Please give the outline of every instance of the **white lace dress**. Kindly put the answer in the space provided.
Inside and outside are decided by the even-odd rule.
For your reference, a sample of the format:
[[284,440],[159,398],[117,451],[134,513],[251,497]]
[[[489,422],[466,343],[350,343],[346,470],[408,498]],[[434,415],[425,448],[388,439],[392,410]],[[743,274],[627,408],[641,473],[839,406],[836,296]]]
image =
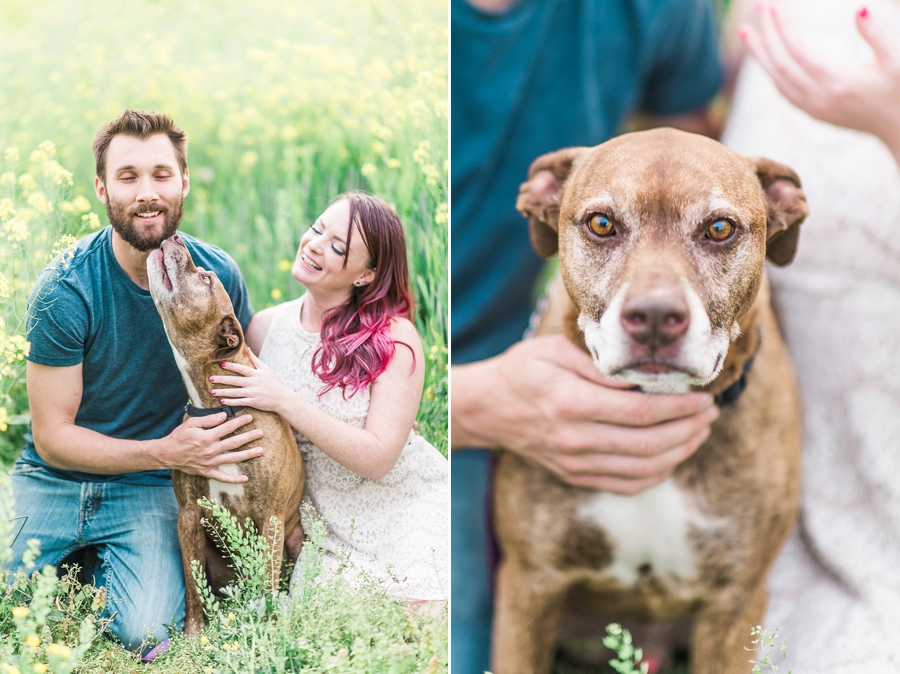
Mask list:
[[[406,600],[447,600],[448,594],[448,462],[424,437],[412,432],[395,466],[382,480],[377,481],[358,475],[332,459],[295,429],[295,434],[305,462],[306,476],[304,503],[310,504],[326,525],[327,535],[324,544],[326,565],[333,570],[345,561],[351,563],[344,573],[352,578],[360,570],[383,581],[388,593]],[[276,372],[281,382],[334,417],[360,428],[365,426],[370,400],[370,387],[345,400],[340,389],[332,389],[322,396],[317,395],[324,384],[312,371],[311,360],[320,343],[319,335],[307,332],[299,322],[303,297],[279,306],[261,350],[260,359]],[[304,529],[309,530],[311,519],[301,510]]]
[[[805,413],[801,522],[769,576],[770,600],[765,626],[779,629],[780,640],[788,645],[788,659],[780,672],[792,667],[795,674],[881,674],[900,670],[900,317],[900,171],[887,149],[875,137],[815,121],[783,99],[756,63],[748,62],[743,68],[723,143],[742,153],[769,157],[793,167],[801,178],[812,212],[802,227],[796,261],[788,267],[769,271],[781,326],[799,373]],[[856,64],[872,59],[871,51],[856,31],[853,14],[863,3],[858,0],[785,0],[781,3],[807,39],[831,59]],[[900,15],[900,4],[894,0],[866,0],[872,16]]]

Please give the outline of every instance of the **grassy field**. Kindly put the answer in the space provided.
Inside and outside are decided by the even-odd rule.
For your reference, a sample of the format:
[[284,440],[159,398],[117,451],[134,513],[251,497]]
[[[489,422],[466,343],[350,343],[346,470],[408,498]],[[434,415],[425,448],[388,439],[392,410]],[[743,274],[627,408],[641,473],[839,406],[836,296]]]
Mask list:
[[[188,134],[192,190],[186,200],[182,230],[225,248],[240,265],[256,309],[296,297],[303,291],[288,272],[301,235],[334,196],[347,189],[365,189],[394,204],[406,228],[417,310],[416,321],[428,357],[426,385],[418,418],[421,433],[447,454],[447,1],[383,0],[312,2],[173,0],[116,3],[93,0],[5,0],[0,6],[0,193],[0,465],[9,465],[20,452],[28,419],[23,360],[28,348],[23,323],[26,300],[37,274],[68,241],[106,224],[105,212],[93,195],[92,137],[101,124],[132,108],[167,112]],[[398,671],[440,670],[447,664],[445,651],[433,659],[398,658]],[[356,671],[352,649],[346,659],[328,666],[335,671]],[[14,622],[0,614],[0,627],[8,638]]]

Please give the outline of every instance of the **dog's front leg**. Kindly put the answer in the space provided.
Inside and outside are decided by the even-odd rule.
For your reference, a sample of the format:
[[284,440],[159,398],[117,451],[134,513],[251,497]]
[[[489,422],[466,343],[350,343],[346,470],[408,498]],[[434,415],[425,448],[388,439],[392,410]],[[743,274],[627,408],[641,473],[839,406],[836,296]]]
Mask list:
[[550,672],[554,654],[561,608],[568,588],[561,577],[548,575],[546,571],[532,569],[526,570],[520,563],[507,559],[499,566],[495,599],[495,610],[491,652],[491,663],[493,674],[545,674]]
[[178,532],[181,549],[185,584],[185,611],[184,632],[187,637],[196,637],[204,627],[204,621],[202,601],[191,571],[191,561],[198,560],[201,570],[204,570],[206,557],[206,539],[201,522],[200,512],[195,508],[181,508],[178,519]]
[[732,598],[732,607],[709,607],[700,612],[695,621],[691,652],[690,670],[692,674],[747,674],[752,670],[749,660],[753,658],[753,652],[746,650],[751,644],[751,629],[762,622],[767,599],[764,580],[760,578],[760,582],[756,588],[736,601]]

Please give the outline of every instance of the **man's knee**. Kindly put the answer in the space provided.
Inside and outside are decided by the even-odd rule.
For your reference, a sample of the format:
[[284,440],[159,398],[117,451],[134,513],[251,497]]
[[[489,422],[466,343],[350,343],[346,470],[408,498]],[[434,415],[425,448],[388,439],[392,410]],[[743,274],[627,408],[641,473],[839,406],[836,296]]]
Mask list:
[[113,600],[107,607],[106,616],[114,616],[109,628],[128,650],[138,650],[145,641],[150,646],[167,638],[171,629],[180,629],[183,618],[183,602],[156,603],[149,601],[152,593],[148,593],[148,604],[135,605],[123,600]]
[[167,626],[180,629],[184,616],[184,579],[182,571],[180,553],[176,545],[162,545],[136,550],[130,548],[122,549],[110,547],[105,552],[100,574],[96,580],[106,588],[108,604],[104,615],[114,616],[110,629],[129,649],[137,649],[149,634],[155,640],[165,639],[168,633]]

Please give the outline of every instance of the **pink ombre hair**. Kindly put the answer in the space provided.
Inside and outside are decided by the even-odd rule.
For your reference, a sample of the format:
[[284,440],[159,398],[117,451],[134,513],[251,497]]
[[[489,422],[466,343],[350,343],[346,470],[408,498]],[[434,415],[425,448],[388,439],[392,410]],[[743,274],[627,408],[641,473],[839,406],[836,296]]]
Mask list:
[[[389,334],[389,327],[394,317],[407,316],[412,318],[414,305],[410,288],[405,238],[398,214],[381,199],[361,192],[348,192],[337,197],[332,203],[348,200],[350,213],[346,241],[348,251],[356,224],[370,256],[370,268],[377,270],[371,284],[353,288],[349,302],[326,313],[321,330],[321,345],[314,355],[312,362],[313,370],[325,383],[320,395],[335,387],[343,388],[345,398],[363,389],[384,372],[396,352],[396,344]],[[344,269],[349,260],[345,256]]]

